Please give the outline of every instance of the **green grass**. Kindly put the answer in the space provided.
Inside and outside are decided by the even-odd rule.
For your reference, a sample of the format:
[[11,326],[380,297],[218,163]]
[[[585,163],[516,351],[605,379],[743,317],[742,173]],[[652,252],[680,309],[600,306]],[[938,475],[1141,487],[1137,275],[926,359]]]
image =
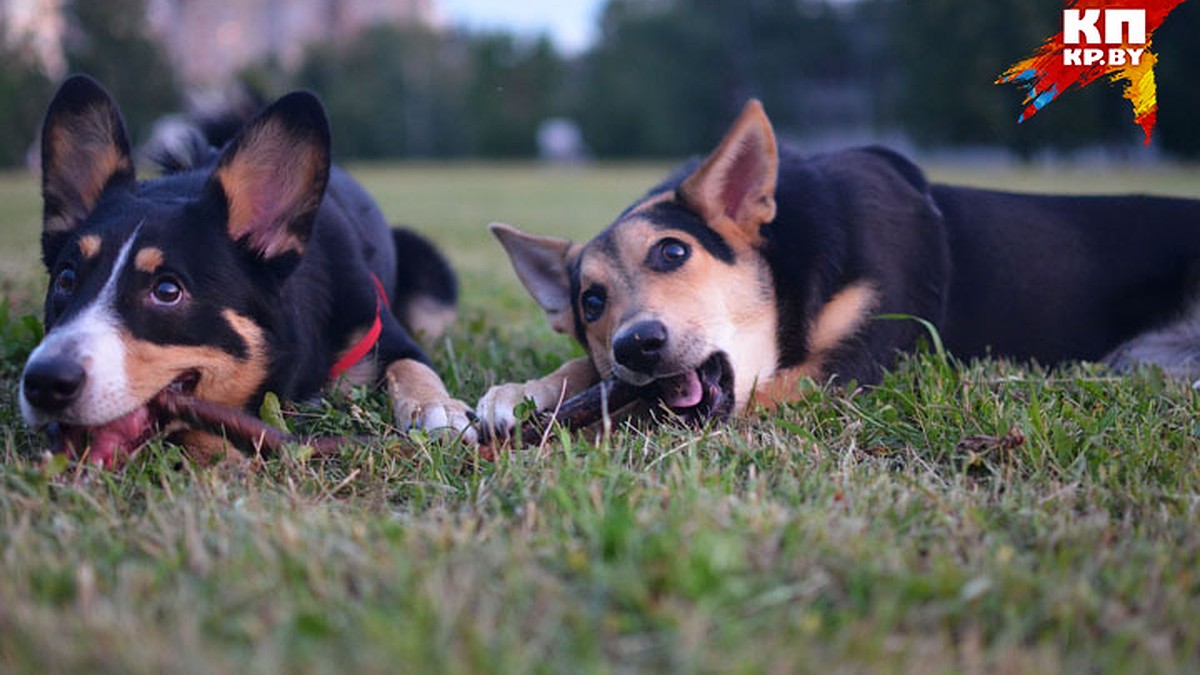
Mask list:
[[[15,405],[15,376],[32,338],[15,316],[34,311],[37,203],[33,180],[11,175],[0,180],[0,262],[7,296],[18,310],[1,318],[3,402],[0,406],[0,671],[53,672],[922,672],[1195,672],[1200,663],[1200,401],[1191,389],[1148,372],[1117,379],[1089,365],[1049,373],[1004,363],[948,364],[931,355],[909,359],[876,390],[849,394],[810,386],[801,400],[774,414],[697,431],[620,427],[609,439],[557,438],[549,444],[481,463],[470,448],[416,435],[419,451],[403,457],[393,451],[384,398],[362,390],[293,412],[297,425],[378,436],[335,462],[277,459],[252,470],[194,468],[173,448],[155,444],[121,474],[73,480],[78,469],[35,459],[40,442],[21,427]],[[472,401],[493,381],[533,377],[579,352],[548,329],[483,228],[488,220],[505,220],[536,231],[586,238],[661,174],[661,167],[550,169],[528,166],[357,167],[391,218],[418,225],[449,249],[464,278],[462,321],[433,351],[453,390]],[[1156,173],[934,172],[975,183],[1009,187],[1171,192],[1200,196],[1200,173],[1178,169]]]

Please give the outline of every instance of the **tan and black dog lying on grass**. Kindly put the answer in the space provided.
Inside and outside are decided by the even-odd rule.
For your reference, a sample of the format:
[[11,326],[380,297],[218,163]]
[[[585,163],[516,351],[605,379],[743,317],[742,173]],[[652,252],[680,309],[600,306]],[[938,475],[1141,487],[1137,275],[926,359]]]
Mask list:
[[935,326],[949,352],[961,358],[991,355],[1052,365],[1067,360],[1104,360],[1118,369],[1149,362],[1178,377],[1200,377],[1200,317],[1196,303],[1200,269],[1200,201],[1146,196],[1071,196],[1020,194],[929,184],[919,168],[897,153],[873,147],[808,157],[779,146],[761,104],[752,100],[707,160],[687,165],[630,207],[587,244],[524,233],[508,225],[492,224],[520,279],[558,331],[575,336],[588,353],[540,379],[493,387],[480,399],[475,413],[495,434],[514,427],[516,406],[530,398],[540,411],[604,379],[642,387],[647,397],[687,419],[703,420],[788,401],[798,394],[798,380],[876,382],[900,352],[911,351],[926,330],[915,320],[875,320],[888,313],[920,317]]
[[64,83],[50,105],[43,124],[42,155],[44,210],[43,257],[50,279],[45,305],[46,338],[31,354],[21,378],[20,406],[27,424],[50,433],[54,448],[105,466],[121,463],[157,432],[170,432],[189,449],[205,454],[224,453],[224,440],[170,420],[163,397],[179,392],[211,404],[256,410],[267,391],[293,401],[310,397],[335,380],[387,384],[398,425],[454,429],[474,439],[468,406],[450,396],[404,324],[432,326],[453,315],[456,291],[453,273],[434,246],[409,231],[391,230],[364,188],[330,162],[330,129],[322,106],[311,93],[292,93],[271,104],[217,148],[199,134],[163,159],[165,176],[136,180],[129,140],[117,105],[95,81],[79,75]]

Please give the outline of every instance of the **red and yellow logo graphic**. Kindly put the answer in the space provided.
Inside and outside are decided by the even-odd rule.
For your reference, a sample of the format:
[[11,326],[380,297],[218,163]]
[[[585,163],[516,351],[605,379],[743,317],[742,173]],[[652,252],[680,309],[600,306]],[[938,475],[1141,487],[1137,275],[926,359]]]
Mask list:
[[1143,128],[1148,146],[1157,115],[1156,87],[1153,68],[1158,59],[1150,49],[1152,36],[1173,9],[1186,0],[1066,0],[1063,16],[1063,30],[1049,39],[1032,55],[1008,68],[994,83],[1015,83],[1026,91],[1026,96],[1019,122],[1028,119],[1065,91],[1086,86],[1103,77],[1115,82],[1125,81],[1123,96],[1133,104],[1135,123]]

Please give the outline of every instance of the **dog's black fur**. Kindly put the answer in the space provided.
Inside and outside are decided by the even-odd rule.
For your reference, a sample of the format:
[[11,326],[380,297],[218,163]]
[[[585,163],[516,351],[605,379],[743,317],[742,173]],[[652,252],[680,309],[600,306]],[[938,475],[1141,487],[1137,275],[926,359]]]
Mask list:
[[[330,130],[320,103],[309,93],[294,93],[277,100],[250,121],[222,148],[211,148],[194,137],[189,151],[162,162],[169,172],[158,178],[136,180],[128,136],[116,105],[100,85],[83,75],[65,81],[47,110],[42,139],[44,212],[43,257],[51,282],[45,305],[46,340],[32,353],[22,378],[21,408],[29,424],[58,430],[67,448],[80,455],[91,443],[90,459],[107,465],[134,451],[157,424],[154,397],[170,386],[214,402],[255,410],[268,390],[290,400],[310,398],[331,380],[331,367],[378,320],[380,334],[365,358],[344,374],[352,380],[378,382],[388,374],[395,404],[399,424],[467,426],[466,408],[448,396],[420,347],[399,320],[423,300],[423,308],[452,312],[455,298],[454,275],[435,248],[411,232],[390,230],[377,206],[361,186],[330,161]],[[213,441],[186,431],[185,443],[200,445]],[[423,261],[410,268],[397,258],[416,254]],[[393,314],[378,293],[376,279],[391,301]]]

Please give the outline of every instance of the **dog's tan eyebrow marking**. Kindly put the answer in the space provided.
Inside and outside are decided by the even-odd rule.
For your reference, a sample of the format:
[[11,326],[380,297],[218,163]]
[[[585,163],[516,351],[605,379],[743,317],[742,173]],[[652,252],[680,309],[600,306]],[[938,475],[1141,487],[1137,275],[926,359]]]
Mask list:
[[98,235],[90,234],[79,238],[77,243],[81,254],[86,258],[90,258],[94,257],[99,253],[101,246],[101,239]]
[[133,267],[147,274],[155,273],[153,272],[161,267],[165,258],[161,248],[156,246],[146,246],[133,257]]
[[165,257],[161,249],[152,246],[148,246],[139,250],[135,256],[134,263],[137,270],[148,273],[153,273],[164,263]]

